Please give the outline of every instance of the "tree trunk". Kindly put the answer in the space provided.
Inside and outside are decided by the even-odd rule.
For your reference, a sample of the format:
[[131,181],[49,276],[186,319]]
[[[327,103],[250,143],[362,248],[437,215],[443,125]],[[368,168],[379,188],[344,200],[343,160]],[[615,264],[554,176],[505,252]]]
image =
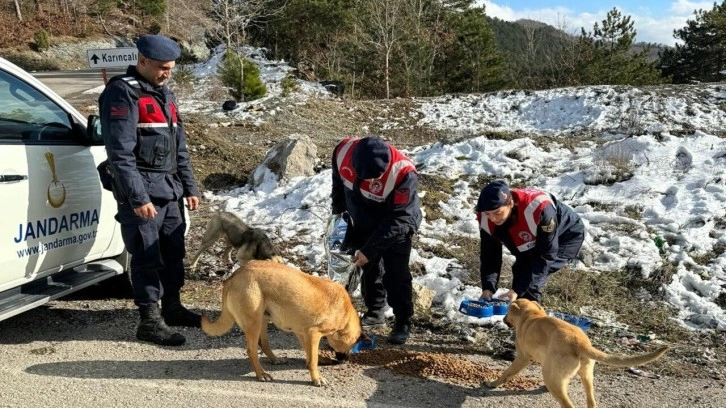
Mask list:
[[390,99],[390,57],[391,51],[389,47],[386,51],[385,56],[385,72],[386,94],[386,99]]
[[14,4],[17,18],[19,19],[17,20],[21,22],[23,21],[19,0],[14,0]]

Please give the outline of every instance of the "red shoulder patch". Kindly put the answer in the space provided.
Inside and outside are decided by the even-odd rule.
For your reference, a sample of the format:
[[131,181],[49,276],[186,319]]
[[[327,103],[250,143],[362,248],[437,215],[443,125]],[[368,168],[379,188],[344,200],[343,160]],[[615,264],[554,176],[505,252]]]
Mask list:
[[399,189],[395,190],[394,196],[394,200],[393,200],[395,205],[404,205],[408,203],[409,202],[410,190],[407,188],[402,188],[404,189]]
[[110,118],[113,119],[127,119],[129,115],[129,107],[126,105],[116,104],[112,104],[110,108]]

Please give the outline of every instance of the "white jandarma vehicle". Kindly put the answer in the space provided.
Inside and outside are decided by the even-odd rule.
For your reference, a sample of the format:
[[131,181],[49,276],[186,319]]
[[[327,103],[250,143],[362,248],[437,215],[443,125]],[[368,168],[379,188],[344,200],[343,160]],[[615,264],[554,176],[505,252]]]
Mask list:
[[92,115],[87,119],[48,87],[20,68],[4,59],[0,60],[0,321],[101,281],[124,273],[128,268],[128,257],[121,238],[120,227],[114,218],[116,206],[112,193],[102,188],[96,168],[106,157],[97,116]]

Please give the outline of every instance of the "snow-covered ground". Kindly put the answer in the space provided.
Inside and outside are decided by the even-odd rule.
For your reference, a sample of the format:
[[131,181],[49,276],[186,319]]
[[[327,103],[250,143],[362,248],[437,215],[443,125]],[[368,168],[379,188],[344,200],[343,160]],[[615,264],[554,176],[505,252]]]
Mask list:
[[[721,137],[726,129],[726,84],[638,89],[619,86],[599,86],[533,91],[511,91],[477,95],[450,95],[418,101],[418,108],[410,114],[421,115],[418,124],[470,137],[456,143],[419,146],[407,151],[422,174],[434,174],[457,180],[453,196],[438,205],[449,221],[424,219],[420,232],[420,241],[447,246],[455,235],[479,238],[473,210],[478,194],[468,186],[479,174],[507,179],[511,182],[547,190],[574,208],[584,218],[588,234],[586,245],[592,256],[592,264],[575,266],[593,274],[627,268],[646,277],[668,262],[678,271],[664,288],[668,301],[679,308],[677,319],[690,328],[726,330],[726,312],[714,302],[726,292],[726,156],[726,144]],[[330,206],[331,172],[327,170],[311,177],[295,178],[282,185],[273,180],[254,190],[248,186],[216,194],[206,191],[205,198],[222,203],[225,210],[237,213],[248,223],[274,233],[277,239],[304,242],[291,250],[306,259],[307,267],[325,275],[323,237]],[[448,311],[446,318],[478,324],[488,323],[456,312],[461,300],[480,296],[480,287],[464,285],[458,278],[463,272],[456,260],[425,255],[415,249],[411,260],[425,265],[425,274],[415,280],[436,292],[435,303]],[[201,99],[219,60],[219,54],[193,69],[201,79],[194,93],[181,102],[182,112],[204,112],[224,118],[257,115],[256,120],[264,121],[264,114],[245,110],[243,103],[233,112],[223,112],[218,103]],[[268,84],[268,99],[280,96],[280,82],[290,68],[284,61],[268,61],[257,50],[245,50],[261,68],[263,80]],[[297,81],[301,88],[289,98],[300,100],[317,97],[329,97],[319,84]],[[520,135],[514,140],[489,140],[481,135],[485,132],[501,132]]]

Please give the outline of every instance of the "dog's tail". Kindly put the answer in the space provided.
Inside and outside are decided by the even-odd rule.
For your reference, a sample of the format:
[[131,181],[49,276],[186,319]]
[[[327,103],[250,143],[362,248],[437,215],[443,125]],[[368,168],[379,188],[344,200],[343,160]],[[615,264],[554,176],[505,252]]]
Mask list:
[[220,315],[216,321],[211,321],[206,315],[202,314],[201,319],[201,326],[203,331],[210,336],[219,336],[225,334],[230,331],[236,321],[233,316],[223,305]]
[[657,350],[646,354],[633,356],[617,355],[611,355],[591,347],[587,350],[583,353],[589,358],[608,365],[619,367],[639,366],[661,358],[670,347],[664,346]]

